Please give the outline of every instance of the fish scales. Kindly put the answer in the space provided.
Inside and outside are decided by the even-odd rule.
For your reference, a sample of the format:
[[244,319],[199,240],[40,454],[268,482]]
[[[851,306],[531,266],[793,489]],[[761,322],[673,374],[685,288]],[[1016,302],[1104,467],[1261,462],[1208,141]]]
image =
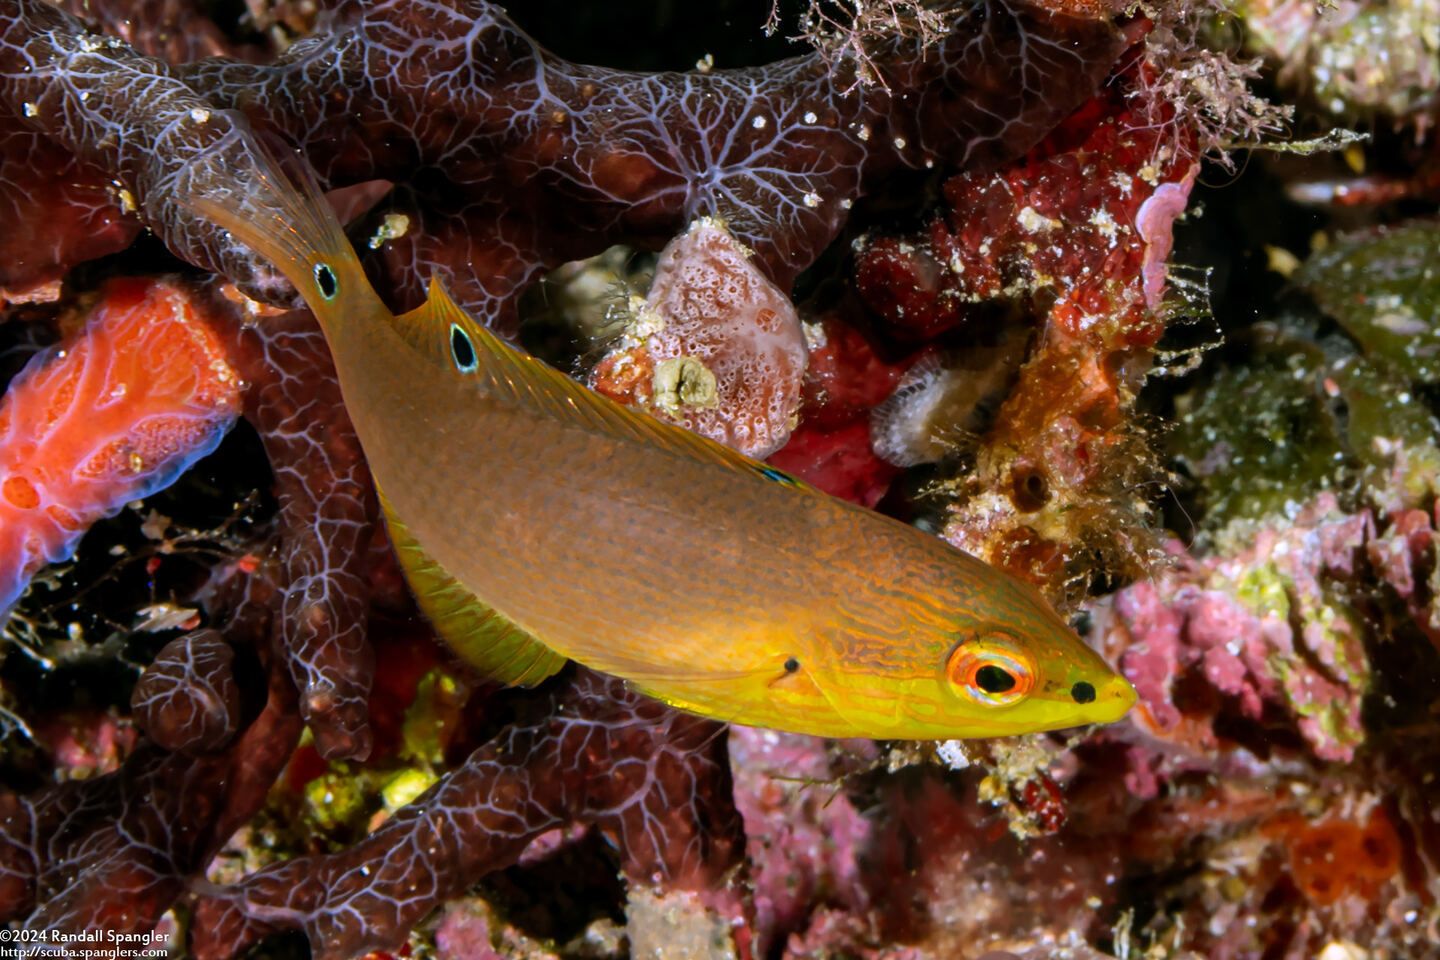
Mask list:
[[1034,589],[917,529],[823,494],[719,445],[608,401],[493,338],[434,285],[426,305],[396,318],[375,295],[333,216],[313,185],[298,193],[277,170],[186,201],[285,270],[315,311],[331,347],[344,396],[417,597],[444,637],[481,668],[514,682],[537,683],[568,657],[622,677],[670,704],[715,718],[822,735],[924,739],[1016,733],[1117,719],[1134,702],[1134,691],[1065,626]]

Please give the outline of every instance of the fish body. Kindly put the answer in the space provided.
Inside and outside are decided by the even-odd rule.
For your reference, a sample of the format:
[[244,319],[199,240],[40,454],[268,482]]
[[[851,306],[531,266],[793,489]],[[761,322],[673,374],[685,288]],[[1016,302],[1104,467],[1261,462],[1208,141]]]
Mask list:
[[382,498],[393,541],[422,608],[452,647],[486,673],[510,683],[536,683],[571,659],[616,676],[676,707],[727,721],[830,736],[922,739],[1004,735],[1119,719],[1134,701],[1133,689],[1075,636],[1033,588],[910,526],[829,496],[720,445],[612,402],[494,338],[434,284],[424,306],[393,316],[371,289],[342,231],[315,188],[297,192],[277,170],[268,169],[227,196],[191,196],[189,203],[284,270],[318,316],[334,357],[345,401]]

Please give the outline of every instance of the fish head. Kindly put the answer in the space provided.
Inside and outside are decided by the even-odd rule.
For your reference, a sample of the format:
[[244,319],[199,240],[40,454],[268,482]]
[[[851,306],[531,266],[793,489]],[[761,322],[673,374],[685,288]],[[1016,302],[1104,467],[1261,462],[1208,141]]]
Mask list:
[[948,716],[964,729],[981,728],[985,733],[963,733],[955,736],[996,736],[1113,722],[1124,716],[1136,701],[1136,691],[1070,628],[1032,586],[1007,576],[1003,583],[992,583],[983,601],[970,603],[955,619],[952,634],[930,639],[935,659],[936,699],[942,707],[932,719],[943,724]]
[[919,615],[899,611],[883,641],[858,635],[848,623],[847,656],[831,659],[829,667],[809,671],[831,714],[850,732],[829,734],[894,739],[943,739],[1004,736],[1117,721],[1136,701],[1134,688],[1076,635],[1032,586],[987,567],[984,590],[950,598],[943,616]]

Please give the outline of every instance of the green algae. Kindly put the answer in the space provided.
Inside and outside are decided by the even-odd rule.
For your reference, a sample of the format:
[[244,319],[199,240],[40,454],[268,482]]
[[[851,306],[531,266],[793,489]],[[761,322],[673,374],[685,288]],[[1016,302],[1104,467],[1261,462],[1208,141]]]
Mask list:
[[1364,467],[1362,482],[1369,498],[1385,511],[1423,507],[1436,496],[1440,482],[1440,423],[1395,371],[1362,360],[1339,361],[1332,367],[1333,377],[1348,405],[1347,438],[1350,448]]
[[337,764],[305,785],[303,793],[308,817],[323,833],[334,833],[353,828],[367,816],[369,803],[367,786],[358,778]]
[[1288,512],[1318,492],[1338,486],[1345,481],[1349,443],[1324,392],[1324,358],[1314,346],[1268,330],[1246,357],[1246,362],[1220,369],[1206,382],[1176,400],[1178,424],[1169,437],[1170,453],[1197,482],[1204,511],[1203,527],[1214,530],[1236,520],[1258,520]]
[[1314,97],[1334,114],[1362,115],[1379,111],[1392,116],[1403,116],[1425,108],[1433,96],[1436,79],[1440,74],[1440,39],[1437,35],[1435,0],[1402,0],[1366,8],[1347,19],[1337,16],[1338,25],[1313,47],[1311,73],[1315,82]]
[[[1399,0],[1341,5],[1330,2],[1283,4],[1265,0],[1228,0],[1227,10],[1245,23],[1245,47],[1282,67],[1278,79],[1282,86],[1296,88],[1331,116],[1375,123],[1382,115],[1394,118],[1410,117],[1430,110],[1440,73],[1440,3],[1435,0]],[[1220,43],[1218,32],[1210,42]]]
[[1375,501],[1387,510],[1421,507],[1435,496],[1440,468],[1440,424],[1414,388],[1440,383],[1440,272],[1435,254],[1440,245],[1440,222],[1423,221],[1344,239],[1310,257],[1294,278],[1323,311],[1339,323],[1358,347],[1360,356],[1335,362],[1332,375],[1348,404],[1348,446],[1366,467],[1365,483]]
[[[392,752],[365,762],[342,760],[331,761],[325,771],[302,786],[295,818],[281,813],[281,819],[289,820],[298,846],[341,843],[363,836],[384,818],[414,800],[437,781],[448,748],[462,728],[462,712],[473,688],[439,666],[426,673],[417,684],[415,698],[401,716],[400,741]],[[307,731],[302,743],[312,743],[312,735]]]
[[[1309,735],[1317,745],[1317,755],[1327,759],[1342,759],[1365,741],[1365,730],[1358,717],[1358,698],[1369,688],[1370,672],[1361,641],[1365,631],[1363,616],[1334,584],[1321,583],[1318,595],[1302,598],[1297,604],[1301,629],[1296,631],[1296,639],[1303,649],[1298,656],[1272,656],[1271,665],[1280,680],[1287,700],[1299,718],[1310,720],[1318,729]],[[1315,683],[1317,677],[1327,678],[1334,683]]]
[[1206,588],[1231,595],[1256,618],[1281,626],[1276,635],[1292,636],[1294,649],[1272,649],[1266,657],[1267,672],[1278,681],[1281,695],[1302,723],[1302,731],[1321,758],[1343,760],[1366,739],[1358,717],[1360,699],[1369,687],[1370,675],[1361,640],[1365,620],[1343,588],[1331,581],[1288,573],[1283,562],[1267,559],[1243,567],[1235,579],[1216,573]]
[[1341,324],[1371,362],[1391,364],[1404,380],[1429,384],[1440,382],[1440,279],[1440,263],[1435,254],[1440,245],[1440,223],[1413,223],[1363,236],[1345,238],[1312,256],[1294,277],[1323,311]]
[[439,779],[431,769],[407,768],[399,771],[385,781],[380,790],[385,810],[392,814],[402,807],[414,801]]
[[1235,521],[1262,521],[1285,514],[1323,490],[1332,490],[1353,502],[1366,501],[1384,512],[1426,506],[1440,487],[1440,425],[1420,392],[1440,377],[1440,271],[1430,263],[1440,240],[1440,225],[1427,222],[1342,241],[1314,255],[1296,275],[1297,282],[1344,331],[1319,337],[1312,322],[1259,323],[1237,339],[1229,365],[1215,367],[1209,379],[1177,399],[1178,424],[1169,437],[1169,453],[1194,478],[1203,514],[1201,533],[1212,533]]
[[1282,622],[1288,621],[1291,607],[1288,589],[1289,584],[1272,561],[1247,568],[1233,587],[1234,596],[1257,617],[1263,619],[1272,617]]
[[405,712],[402,723],[402,741],[398,756],[424,766],[444,766],[446,748],[459,730],[460,714],[470,693],[470,688],[442,669],[437,667],[425,674],[417,684],[415,698]]

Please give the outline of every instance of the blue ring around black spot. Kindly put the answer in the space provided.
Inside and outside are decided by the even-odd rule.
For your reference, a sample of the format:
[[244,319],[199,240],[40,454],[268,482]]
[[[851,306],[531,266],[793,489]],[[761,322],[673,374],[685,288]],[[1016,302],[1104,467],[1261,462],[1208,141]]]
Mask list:
[[450,344],[453,359],[457,367],[461,372],[468,373],[473,372],[477,366],[477,359],[469,335],[458,325],[452,324],[450,330],[451,335]]
[[791,476],[777,469],[766,466],[761,466],[757,468],[761,475],[774,482],[787,486],[797,486],[796,481]]
[[333,271],[327,263],[317,263],[314,268],[314,278],[321,294],[327,301],[333,299],[338,291],[338,282]]

